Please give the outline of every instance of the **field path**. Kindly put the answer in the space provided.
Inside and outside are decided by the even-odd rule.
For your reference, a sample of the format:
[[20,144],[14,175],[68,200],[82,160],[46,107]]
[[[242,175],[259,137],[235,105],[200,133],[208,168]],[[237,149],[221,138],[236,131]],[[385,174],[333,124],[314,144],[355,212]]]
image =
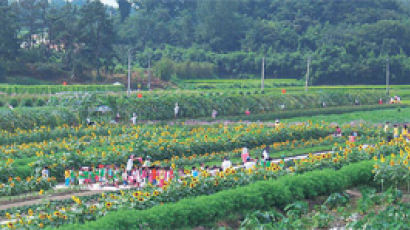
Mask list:
[[44,197],[39,197],[39,196],[21,200],[19,201],[14,200],[8,201],[4,201],[0,202],[0,210],[5,210],[11,208],[26,206],[31,205],[40,204],[44,202],[46,200],[62,200],[71,199],[72,195],[80,197],[83,196],[87,196],[97,194],[104,192],[103,190],[85,190],[87,191],[77,192],[71,192],[67,193],[67,192],[60,194],[55,194]]

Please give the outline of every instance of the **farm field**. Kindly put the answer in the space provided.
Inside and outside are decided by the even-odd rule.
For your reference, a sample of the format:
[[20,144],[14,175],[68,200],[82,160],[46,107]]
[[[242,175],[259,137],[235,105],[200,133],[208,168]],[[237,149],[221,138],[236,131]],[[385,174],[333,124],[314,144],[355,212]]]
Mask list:
[[[188,229],[200,227],[207,229],[218,227],[253,229],[263,227],[329,228],[336,226],[361,226],[379,221],[391,211],[407,212],[410,181],[408,161],[410,148],[403,124],[409,122],[407,105],[378,104],[379,99],[388,100],[382,89],[359,86],[344,88],[331,87],[327,88],[314,87],[306,94],[302,86],[290,86],[285,94],[269,88],[265,91],[234,89],[225,91],[221,89],[197,90],[137,92],[128,97],[122,93],[50,96],[41,94],[2,95],[4,106],[0,111],[0,229],[111,229],[133,229],[143,227],[149,229]],[[400,124],[399,132],[404,135],[394,138],[393,124]],[[355,190],[361,197],[347,197],[345,191]],[[363,207],[376,207],[384,213],[373,213]],[[133,125],[129,115],[136,112],[138,118]],[[407,222],[399,219],[388,223],[392,226]],[[210,118],[209,112],[218,109],[217,118]],[[16,106],[12,109],[5,107],[12,99]],[[134,166],[131,171],[127,169],[130,156]],[[348,218],[357,213],[359,217],[352,221]],[[175,102],[179,108],[178,114],[174,114]],[[297,84],[283,79],[283,84]],[[194,80],[191,84],[209,83]],[[384,130],[385,121],[392,123]],[[242,194],[254,194],[245,199]],[[100,107],[110,108],[101,113]],[[394,89],[406,91],[405,86]],[[230,166],[223,166],[229,158]],[[231,84],[228,80],[220,84]],[[345,217],[342,222],[337,216]]]
[[318,1],[314,0],[60,0],[0,0],[0,230],[232,230],[410,230],[410,0]]
[[[286,175],[300,175],[323,168],[339,168],[354,162],[371,159],[374,154],[388,156],[391,151],[398,151],[393,143],[383,142],[386,132],[371,126],[365,127],[343,126],[344,137],[331,137],[334,127],[324,124],[312,124],[310,125],[281,125],[277,127],[266,125],[221,125],[185,126],[153,125],[131,127],[111,125],[87,127],[71,127],[65,126],[54,129],[42,128],[28,132],[22,130],[17,133],[3,133],[2,146],[2,183],[1,194],[12,200],[12,196],[37,191],[41,197],[46,191],[64,180],[64,169],[68,168],[101,164],[115,164],[123,167],[129,155],[134,154],[144,158],[148,156],[152,157],[153,163],[159,167],[182,168],[185,175],[177,180],[171,180],[161,187],[148,186],[141,190],[134,188],[119,191],[99,193],[89,196],[74,197],[58,201],[53,201],[52,206],[38,204],[2,210],[5,229],[12,227],[29,227],[30,225],[55,226],[94,220],[123,209],[149,210],[159,204],[176,202],[182,198],[194,197],[206,194],[217,194],[221,191],[239,188],[243,186],[252,186],[255,182],[264,180],[273,181]],[[241,146],[248,146],[250,155],[253,159],[260,158],[259,154],[266,145],[271,145],[271,158],[280,159],[278,163],[259,166],[249,170],[234,169],[213,175],[204,171],[198,178],[190,176],[192,166],[209,165],[219,165],[224,157],[229,157],[234,165],[241,165]],[[33,173],[33,168],[40,169],[45,166],[49,166],[52,177],[44,180],[41,175]],[[354,131],[358,133],[357,143],[349,143],[347,136]],[[307,155],[308,159],[284,161],[288,156]],[[374,147],[365,150],[360,146],[379,143]],[[13,221],[19,218],[15,215],[24,216],[22,223]],[[318,155],[312,155],[311,152],[325,152]]]

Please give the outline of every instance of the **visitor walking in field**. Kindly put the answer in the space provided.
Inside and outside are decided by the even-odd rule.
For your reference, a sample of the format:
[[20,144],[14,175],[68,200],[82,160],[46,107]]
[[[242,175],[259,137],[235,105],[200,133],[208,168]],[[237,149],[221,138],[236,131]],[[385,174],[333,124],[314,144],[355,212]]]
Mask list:
[[394,138],[398,138],[399,136],[399,128],[397,124],[395,124],[393,130],[393,136]]
[[243,147],[241,156],[243,164],[244,162],[245,164],[249,156],[249,152],[247,147]]
[[265,147],[262,153],[262,157],[261,157],[263,161],[264,165],[266,162],[267,160],[268,162],[269,156],[270,147],[268,146],[266,146],[266,149]]
[[49,178],[49,171],[47,166],[45,167],[44,167],[41,173],[43,178],[45,179]]
[[390,122],[386,122],[384,126],[384,131],[386,134],[389,130],[389,126]]
[[336,136],[340,137],[341,135],[342,137],[342,132],[340,127],[338,126],[336,126],[335,135]]
[[221,167],[223,171],[224,171],[229,168],[232,167],[232,164],[230,160],[226,157],[224,157],[224,161],[222,163]]
[[128,175],[131,176],[131,171],[133,167],[133,163],[134,159],[132,158],[135,156],[131,155],[128,160],[127,163],[126,170]]
[[132,124],[135,125],[136,125],[137,120],[137,116],[136,113],[133,113],[133,115],[131,119]]
[[174,115],[176,119],[177,117],[179,112],[179,108],[178,101],[175,105],[174,110]]
[[211,114],[213,120],[214,119],[215,119],[217,115],[217,112],[214,108],[212,111],[212,116]]

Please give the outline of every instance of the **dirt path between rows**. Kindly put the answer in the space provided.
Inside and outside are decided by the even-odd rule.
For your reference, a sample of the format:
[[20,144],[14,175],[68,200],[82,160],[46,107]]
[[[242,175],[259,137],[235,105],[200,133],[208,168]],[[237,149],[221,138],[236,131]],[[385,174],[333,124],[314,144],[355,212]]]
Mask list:
[[39,204],[43,203],[46,200],[62,200],[69,199],[73,196],[81,197],[82,196],[87,196],[97,194],[99,194],[103,192],[108,192],[102,190],[98,191],[98,190],[94,191],[90,191],[86,190],[88,191],[83,191],[71,193],[67,193],[67,192],[60,194],[55,194],[43,197],[34,197],[19,201],[14,200],[8,201],[4,201],[0,202],[0,210],[5,210],[11,208],[19,207],[23,206]]

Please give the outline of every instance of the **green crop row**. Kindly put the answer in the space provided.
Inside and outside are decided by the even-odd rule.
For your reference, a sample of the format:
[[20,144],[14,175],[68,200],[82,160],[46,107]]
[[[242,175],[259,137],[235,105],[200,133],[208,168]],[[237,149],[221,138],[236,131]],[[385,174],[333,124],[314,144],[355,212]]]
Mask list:
[[20,94],[24,93],[29,94],[51,94],[61,92],[73,92],[96,91],[114,91],[116,92],[124,90],[124,86],[120,85],[0,85],[0,92],[11,94]]
[[256,114],[248,116],[244,115],[238,116],[228,116],[217,119],[225,119],[233,121],[245,120],[250,121],[259,121],[280,119],[284,119],[302,116],[329,115],[327,114],[340,114],[353,112],[360,111],[365,111],[382,110],[387,109],[400,108],[404,105],[388,104],[381,105],[372,105],[350,106],[342,106],[322,108],[317,108],[298,110],[283,111],[277,112]]
[[193,227],[212,223],[233,213],[239,213],[251,210],[264,209],[275,207],[282,208],[295,200],[299,200],[341,191],[348,188],[359,185],[372,183],[372,168],[373,164],[370,160],[346,166],[337,171],[329,169],[312,171],[301,175],[291,176],[285,176],[275,180],[259,182],[246,186],[220,192],[212,195],[186,199],[177,202],[154,207],[150,209],[137,211],[129,210],[122,210],[110,213],[104,217],[93,222],[88,222],[84,224],[74,224],[65,226],[59,229],[174,229],[184,227]]
[[[43,125],[53,127],[64,124],[72,125],[84,122],[87,117],[99,120],[112,120],[115,113],[119,112],[123,121],[128,122],[133,113],[137,114],[139,120],[164,120],[173,119],[175,103],[179,105],[178,118],[187,118],[210,117],[213,109],[217,110],[219,116],[237,116],[236,120],[246,119],[261,120],[275,118],[287,118],[301,115],[315,115],[319,113],[341,113],[354,111],[357,107],[335,108],[329,108],[333,106],[346,106],[353,105],[356,98],[361,105],[375,105],[379,98],[384,98],[383,93],[368,92],[364,93],[333,93],[286,95],[225,95],[213,96],[166,94],[140,98],[136,97],[126,97],[114,95],[92,95],[88,97],[73,98],[63,101],[50,100],[61,107],[21,108],[13,110],[0,109],[0,129],[8,130],[21,129],[31,129]],[[113,111],[103,114],[95,111],[99,105],[107,105]],[[370,109],[382,108],[382,106],[371,106],[362,108]],[[251,112],[252,117],[244,116],[247,109]],[[329,107],[320,109],[324,103]],[[254,114],[262,114],[255,117]]]
[[248,95],[229,95],[221,94],[213,96],[208,96],[195,94],[189,95],[181,94],[161,95],[149,97],[124,97],[113,95],[99,95],[92,100],[89,98],[80,102],[83,116],[89,116],[89,106],[100,104],[104,104],[110,106],[114,112],[120,112],[123,118],[128,120],[132,113],[137,113],[139,119],[148,120],[165,120],[174,118],[174,107],[177,102],[179,106],[178,118],[187,118],[210,117],[213,109],[217,110],[219,116],[243,115],[247,108],[252,114],[257,113],[286,111],[291,110],[315,108],[321,108],[324,102],[328,106],[334,106],[353,105],[356,99],[362,105],[377,104],[379,99],[385,97],[382,92],[363,92],[349,93],[327,92],[327,93],[287,95],[262,94]]

